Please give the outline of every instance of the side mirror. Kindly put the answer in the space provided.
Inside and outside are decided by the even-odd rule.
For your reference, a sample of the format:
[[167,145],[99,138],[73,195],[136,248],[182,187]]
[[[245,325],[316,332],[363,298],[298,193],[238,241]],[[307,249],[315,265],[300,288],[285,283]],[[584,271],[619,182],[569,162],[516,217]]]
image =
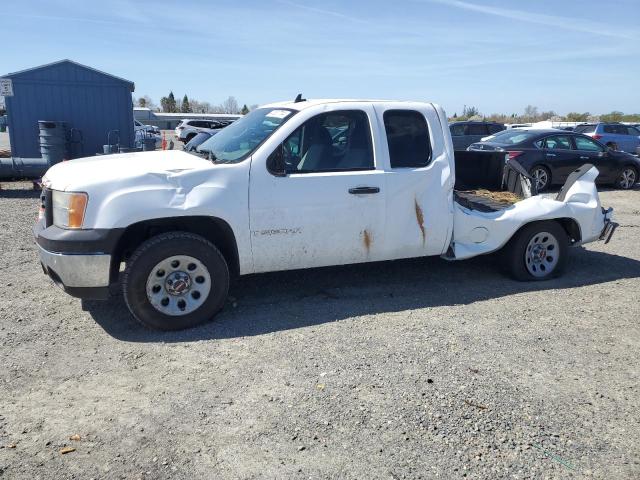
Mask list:
[[286,166],[284,158],[284,153],[283,146],[281,143],[268,158],[267,161],[267,168],[270,173],[275,176],[280,177],[286,177]]

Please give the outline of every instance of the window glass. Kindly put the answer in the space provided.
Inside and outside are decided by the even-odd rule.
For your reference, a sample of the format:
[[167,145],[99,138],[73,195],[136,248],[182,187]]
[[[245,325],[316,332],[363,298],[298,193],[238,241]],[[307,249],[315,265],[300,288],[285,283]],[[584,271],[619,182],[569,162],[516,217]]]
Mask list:
[[603,128],[604,133],[613,134],[618,133],[615,125],[604,125]]
[[332,171],[344,171],[368,169],[374,169],[374,160],[370,128],[368,118],[365,112],[357,110],[324,113],[311,118],[293,132],[283,143],[284,159],[288,173],[302,173]]
[[561,149],[568,150],[572,149],[570,138],[567,136],[554,136],[550,137],[547,137],[545,143],[545,148],[550,149]]
[[469,124],[468,127],[468,135],[474,135],[478,136],[479,135],[483,136],[487,135],[487,129],[485,125],[483,124]]
[[219,163],[236,163],[246,158],[278,128],[290,118],[295,112],[291,110],[282,108],[258,108],[218,132],[200,146],[201,151],[209,153],[211,159]]
[[530,132],[525,130],[517,129],[510,129],[500,133],[500,134],[495,136],[490,142],[495,143],[501,145],[512,145],[520,143],[530,139],[535,136],[540,134]]
[[575,127],[574,131],[577,133],[594,133],[596,129],[596,125],[579,125]]
[[594,141],[589,138],[580,136],[576,136],[575,139],[576,147],[578,150],[591,151],[596,151],[600,152],[604,151],[603,147],[602,147]]
[[494,134],[498,132],[502,131],[506,128],[504,126],[497,124],[492,124],[488,125],[489,134]]
[[451,135],[454,136],[460,136],[465,135],[466,125],[464,124],[455,124],[457,125],[453,125],[450,127]]
[[431,157],[431,149],[428,125],[423,115],[417,111],[409,110],[389,110],[384,113],[384,122],[389,150],[391,168],[416,167],[422,167],[429,164]]
[[633,127],[627,127],[628,133],[630,135],[636,136],[640,136],[640,131],[637,129]]

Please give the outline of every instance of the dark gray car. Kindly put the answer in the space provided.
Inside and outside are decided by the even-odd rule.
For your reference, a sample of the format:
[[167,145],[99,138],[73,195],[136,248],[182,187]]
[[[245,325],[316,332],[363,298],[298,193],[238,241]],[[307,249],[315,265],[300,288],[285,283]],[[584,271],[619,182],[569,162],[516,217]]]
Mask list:
[[492,135],[505,129],[506,127],[502,124],[493,122],[463,121],[450,123],[449,129],[450,128],[453,144],[455,150],[465,150],[473,143],[479,142],[483,138]]

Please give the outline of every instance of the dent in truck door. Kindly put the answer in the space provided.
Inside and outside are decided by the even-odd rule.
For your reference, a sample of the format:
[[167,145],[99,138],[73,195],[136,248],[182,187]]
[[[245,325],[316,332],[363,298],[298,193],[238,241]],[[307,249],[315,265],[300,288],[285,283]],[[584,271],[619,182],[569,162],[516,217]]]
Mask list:
[[286,176],[276,176],[268,171],[267,162],[270,152],[252,160],[249,200],[250,204],[250,230],[255,272],[305,268],[363,262],[381,259],[385,222],[385,201],[384,172],[376,168],[371,131],[375,117],[372,107],[349,109],[345,103],[325,108],[325,112],[311,117],[291,133],[281,145],[286,165]]
[[386,256],[390,259],[443,254],[447,249],[452,226],[452,200],[453,186],[449,155],[445,145],[444,130],[441,125],[435,108],[430,106],[417,109],[376,106],[378,121],[382,123],[380,130],[386,133],[384,154],[388,157],[385,179],[387,195],[387,232],[385,240]]

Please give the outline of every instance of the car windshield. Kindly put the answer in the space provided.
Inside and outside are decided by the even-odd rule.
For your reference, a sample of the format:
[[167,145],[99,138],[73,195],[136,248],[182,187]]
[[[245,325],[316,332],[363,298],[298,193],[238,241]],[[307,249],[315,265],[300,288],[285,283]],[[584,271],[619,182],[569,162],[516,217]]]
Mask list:
[[199,146],[199,151],[208,153],[210,158],[217,163],[236,163],[242,161],[254,152],[256,148],[264,142],[272,133],[289,119],[296,112],[290,109],[274,108],[260,108],[255,110],[221,130]]
[[516,129],[512,129],[501,132],[499,135],[494,135],[492,139],[487,140],[492,143],[500,144],[505,145],[512,145],[520,143],[529,139],[537,135],[538,134]]

